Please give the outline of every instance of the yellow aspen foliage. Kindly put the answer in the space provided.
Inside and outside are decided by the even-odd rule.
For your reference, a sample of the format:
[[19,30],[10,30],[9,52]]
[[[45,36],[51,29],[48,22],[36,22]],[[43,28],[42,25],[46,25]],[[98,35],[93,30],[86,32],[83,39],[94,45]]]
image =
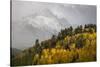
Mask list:
[[88,33],[83,33],[84,40],[85,39],[89,38],[88,37]]
[[39,54],[36,54],[34,57],[33,62],[36,63],[38,62],[39,58]]
[[96,40],[95,39],[91,41],[91,45],[96,45]]
[[75,45],[77,44],[73,43],[72,43],[70,47],[71,51],[73,49],[75,49]]
[[55,48],[61,48],[61,47],[58,43]]
[[[82,62],[87,61],[91,61],[96,60],[96,38],[95,40],[96,34],[94,33],[82,33],[82,34],[78,34],[74,36],[75,39],[73,39],[73,37],[72,38],[68,36],[65,36],[67,37],[63,40],[69,40],[70,42],[70,38],[72,40],[75,40],[81,35],[82,35],[85,40],[84,39],[84,44],[83,48],[77,48],[75,47],[76,43],[75,45],[74,41],[72,42],[74,43],[70,43],[70,47],[69,45],[70,50],[62,48],[61,47],[61,41],[59,41],[56,43],[56,47],[54,48],[48,49],[50,48],[44,49],[42,50],[42,54],[39,61],[40,64],[45,64],[60,63],[66,63],[73,62],[77,61],[75,62],[81,61]],[[91,39],[93,40],[90,40]]]
[[93,34],[89,34],[88,37],[89,40],[95,39],[94,38]]
[[51,56],[49,56],[48,59],[47,63],[50,64],[54,63],[53,62],[53,60]]
[[56,49],[54,48],[51,49],[51,54],[55,54],[56,53]]
[[86,39],[85,46],[89,47],[90,43],[91,45],[90,41],[91,40]]
[[96,33],[94,31],[93,36],[95,40],[96,38]]
[[64,39],[66,42],[68,38],[68,37],[67,35]]
[[89,47],[85,47],[83,48],[78,50],[79,57],[79,61],[83,62],[86,61],[92,61],[96,60],[96,52],[95,48],[94,50],[95,46],[91,47],[93,46],[87,46]]

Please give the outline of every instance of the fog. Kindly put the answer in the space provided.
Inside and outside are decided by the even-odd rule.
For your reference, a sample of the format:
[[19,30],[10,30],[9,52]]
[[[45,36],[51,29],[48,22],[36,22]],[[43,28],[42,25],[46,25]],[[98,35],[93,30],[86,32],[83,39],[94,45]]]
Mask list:
[[82,25],[92,23],[92,24],[96,24],[96,6],[94,5],[79,5],[69,4],[53,3],[36,2],[32,1],[12,1],[12,47],[20,49],[23,49],[33,46],[36,39],[39,39],[41,41],[48,39],[54,34],[57,34],[60,30],[70,26],[72,25],[73,26]]

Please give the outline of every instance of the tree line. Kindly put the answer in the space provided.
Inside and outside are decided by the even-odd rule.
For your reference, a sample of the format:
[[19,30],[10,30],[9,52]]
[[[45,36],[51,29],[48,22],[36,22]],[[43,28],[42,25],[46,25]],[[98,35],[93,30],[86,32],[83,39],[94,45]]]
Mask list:
[[96,24],[85,24],[84,26],[80,25],[73,29],[73,27],[71,26],[68,28],[63,29],[57,34],[59,35],[51,35],[53,36],[49,39],[41,42],[40,43],[38,38],[37,40],[36,38],[35,45],[32,45],[34,46],[25,50],[20,54],[15,57],[11,60],[11,64],[12,66],[21,65],[21,66],[26,65],[30,65],[45,64],[49,64],[64,63],[77,62],[96,61]]

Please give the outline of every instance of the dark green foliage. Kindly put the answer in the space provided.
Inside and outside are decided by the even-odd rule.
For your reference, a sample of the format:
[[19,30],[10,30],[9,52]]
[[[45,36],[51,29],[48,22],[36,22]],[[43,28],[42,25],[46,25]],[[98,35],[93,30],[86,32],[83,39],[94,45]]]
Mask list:
[[[88,24],[84,26],[84,32],[93,32],[93,29],[95,33],[96,31],[96,24]],[[90,30],[85,30],[88,29]]]
[[77,29],[76,27],[74,31],[75,34],[82,33],[83,32],[83,28],[81,24],[79,27],[78,25]]
[[81,48],[85,45],[84,41],[85,43],[85,40],[83,36],[84,35],[80,35],[76,40],[76,48]]
[[34,45],[35,49],[35,53],[37,53],[37,54],[41,52],[42,48],[40,44],[38,38],[35,43],[35,47]]
[[54,48],[56,45],[56,36],[54,34],[51,39],[51,43],[50,48]]

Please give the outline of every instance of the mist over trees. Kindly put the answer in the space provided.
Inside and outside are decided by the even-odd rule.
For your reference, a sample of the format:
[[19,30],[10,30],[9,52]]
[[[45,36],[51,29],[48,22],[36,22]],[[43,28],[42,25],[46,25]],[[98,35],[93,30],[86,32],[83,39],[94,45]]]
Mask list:
[[51,64],[66,63],[77,62],[81,62],[96,61],[96,24],[85,24],[84,26],[80,25],[75,28],[75,29],[71,26],[68,28],[63,29],[57,34],[59,35],[51,35],[53,36],[49,39],[41,42],[40,43],[38,38],[37,40],[36,38],[35,45],[33,45],[33,47],[26,49],[21,53],[17,55],[13,58],[11,60],[11,66],[17,66],[32,65],[47,64]]

